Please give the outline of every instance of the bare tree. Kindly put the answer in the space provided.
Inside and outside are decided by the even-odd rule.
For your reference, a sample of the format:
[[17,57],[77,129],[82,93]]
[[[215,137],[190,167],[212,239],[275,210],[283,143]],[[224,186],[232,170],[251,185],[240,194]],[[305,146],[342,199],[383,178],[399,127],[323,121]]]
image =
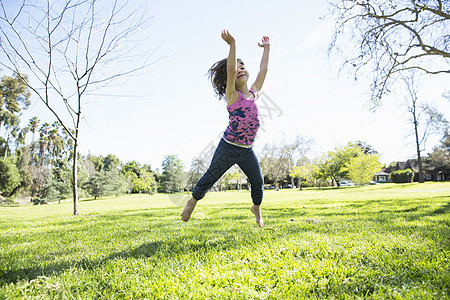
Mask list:
[[192,190],[203,175],[207,170],[214,154],[215,150],[215,145],[211,142],[200,154],[191,161],[191,165],[190,169],[187,174],[187,184],[188,188]]
[[196,184],[206,171],[208,167],[208,163],[204,156],[199,156],[195,157],[197,158],[192,159],[190,170],[188,171],[187,178],[187,185],[190,190],[194,188]]
[[274,181],[278,189],[278,183],[289,175],[289,160],[286,154],[282,149],[282,147],[274,143],[275,144],[266,144],[262,151],[260,163],[263,174],[267,176]]
[[129,75],[150,65],[149,59],[151,55],[148,50],[137,54],[138,42],[131,37],[147,25],[149,20],[146,16],[146,10],[141,7],[130,10],[131,4],[120,0],[107,1],[95,0],[22,0],[21,2],[0,0],[0,65],[17,74],[29,74],[29,78],[21,78],[53,114],[73,141],[73,187],[74,215],[78,215],[77,170],[77,153],[79,142],[79,131],[84,105],[90,93],[108,85],[115,79]]
[[[295,138],[294,138],[289,142],[283,142],[281,146],[281,151],[283,152],[283,156],[285,156],[287,160],[288,166],[289,171],[294,169],[294,166],[302,166],[309,161],[307,155],[313,143],[313,140],[307,137],[297,134]],[[295,177],[291,176],[291,183],[293,189],[295,184],[294,181]]]
[[450,1],[438,0],[330,0],[332,12],[336,19],[336,30],[330,46],[330,53],[335,52],[343,54],[344,58],[344,65],[354,68],[355,76],[371,74],[371,101],[374,106],[380,105],[382,97],[390,91],[390,87],[405,71],[413,69],[429,74],[439,74],[450,73]]
[[423,184],[424,180],[422,157],[421,153],[429,136],[435,134],[444,133],[448,132],[448,122],[443,114],[429,104],[423,103],[419,100],[417,91],[418,87],[416,81],[416,77],[413,71],[413,73],[404,79],[407,91],[407,109],[411,116],[411,122],[413,126],[419,173],[419,182]]

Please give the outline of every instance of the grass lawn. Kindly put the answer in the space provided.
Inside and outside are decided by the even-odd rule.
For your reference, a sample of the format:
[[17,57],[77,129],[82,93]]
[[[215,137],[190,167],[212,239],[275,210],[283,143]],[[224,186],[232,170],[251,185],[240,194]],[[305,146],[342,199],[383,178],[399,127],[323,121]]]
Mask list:
[[197,206],[190,222],[184,223],[178,219],[183,207],[174,205],[182,196],[154,195],[136,195],[80,202],[81,217],[72,216],[72,203],[19,207],[0,207],[0,299],[253,299],[300,299],[304,298],[349,299],[359,298],[382,299],[449,299],[450,289],[450,183],[393,184],[335,189],[265,191],[263,203],[264,230],[257,228],[253,215],[249,210],[251,203],[249,192],[210,192]]

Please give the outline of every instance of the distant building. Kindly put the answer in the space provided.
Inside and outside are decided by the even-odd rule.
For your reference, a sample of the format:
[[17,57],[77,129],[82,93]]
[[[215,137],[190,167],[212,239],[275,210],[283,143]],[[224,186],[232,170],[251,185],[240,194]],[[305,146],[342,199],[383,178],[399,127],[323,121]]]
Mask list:
[[390,175],[389,173],[384,171],[381,171],[374,174],[374,181],[378,183],[385,183],[390,182]]
[[[423,172],[425,181],[443,181],[450,180],[450,172],[444,167],[438,167],[434,166],[426,161],[422,161]],[[419,179],[419,168],[417,159],[410,159],[405,162],[397,162],[395,170],[399,170],[412,169],[414,173],[413,181],[418,183]]]

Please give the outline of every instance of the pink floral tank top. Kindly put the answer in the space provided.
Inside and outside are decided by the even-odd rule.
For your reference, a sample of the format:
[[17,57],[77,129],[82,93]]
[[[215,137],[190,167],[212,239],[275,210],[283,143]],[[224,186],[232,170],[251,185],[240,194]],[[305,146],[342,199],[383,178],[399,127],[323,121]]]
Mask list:
[[238,91],[238,100],[231,105],[227,106],[227,109],[229,113],[229,124],[224,133],[223,137],[229,141],[245,145],[251,145],[253,144],[258,130],[260,126],[260,122],[258,116],[258,109],[255,102],[256,96],[254,92],[250,90],[253,95],[255,95],[255,99],[246,99],[241,92]]

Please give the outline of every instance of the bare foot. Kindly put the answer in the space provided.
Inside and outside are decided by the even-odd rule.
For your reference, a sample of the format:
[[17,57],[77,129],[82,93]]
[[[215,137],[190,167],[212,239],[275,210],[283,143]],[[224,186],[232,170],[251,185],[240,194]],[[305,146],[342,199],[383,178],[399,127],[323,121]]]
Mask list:
[[181,217],[182,221],[187,222],[188,222],[195,207],[197,203],[197,199],[196,201],[195,198],[191,197],[191,198],[186,204],[186,205],[181,214]]
[[262,228],[263,226],[263,221],[261,212],[260,205],[253,205],[250,210],[254,214],[256,218],[256,222],[258,226]]

